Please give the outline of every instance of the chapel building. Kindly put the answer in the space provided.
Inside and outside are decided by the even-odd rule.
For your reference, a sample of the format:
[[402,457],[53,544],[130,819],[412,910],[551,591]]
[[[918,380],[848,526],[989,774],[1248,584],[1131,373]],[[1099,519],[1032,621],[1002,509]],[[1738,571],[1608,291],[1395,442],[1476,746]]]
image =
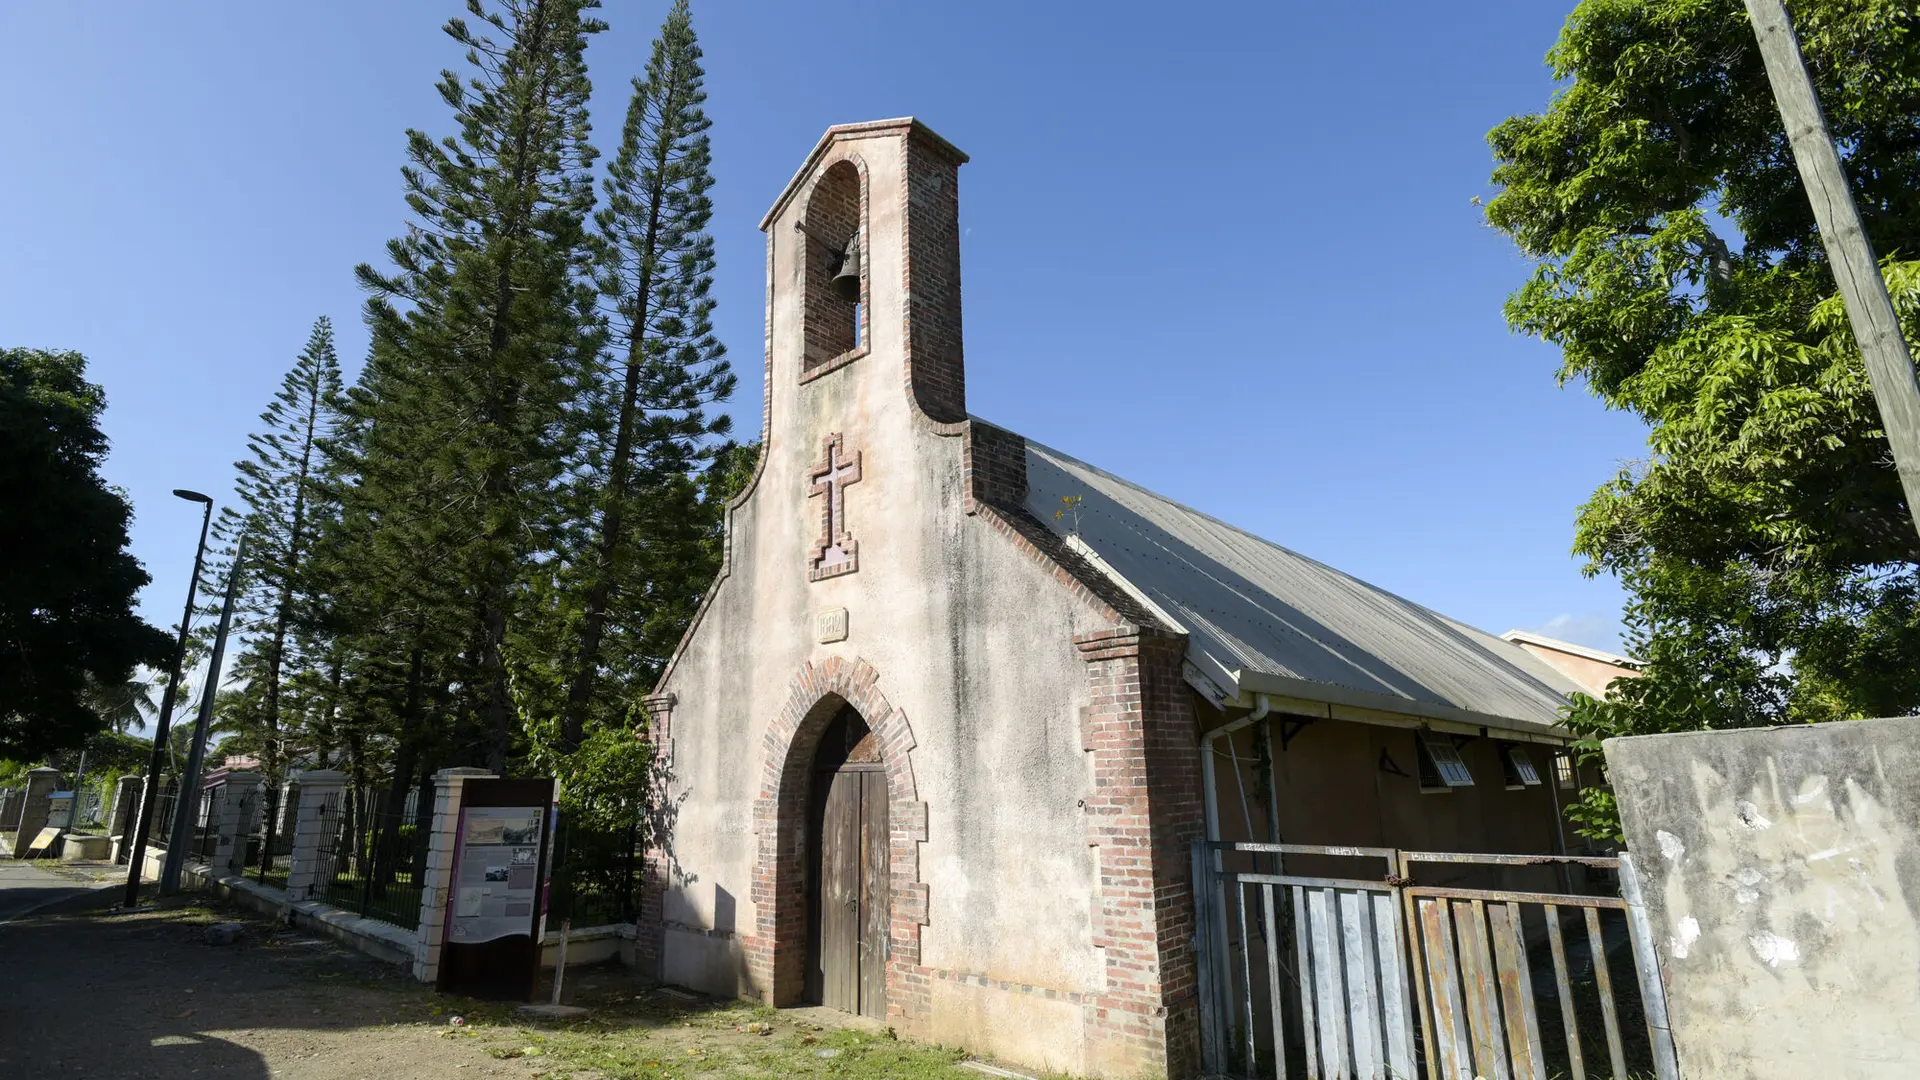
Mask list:
[[[902,1032],[1028,1067],[1095,1076],[1192,1075],[1198,1055],[1191,845],[1203,837],[1531,853],[1564,850],[1560,805],[1573,794],[1558,711],[1578,685],[1527,651],[1180,505],[966,412],[957,173],[967,157],[915,119],[830,127],[768,213],[764,443],[757,472],[727,514],[724,565],[649,703],[671,769],[672,838],[651,869],[639,954],[663,981],[722,996],[828,1005],[882,1019]],[[1076,515],[1054,519],[1067,496],[1079,496]]]

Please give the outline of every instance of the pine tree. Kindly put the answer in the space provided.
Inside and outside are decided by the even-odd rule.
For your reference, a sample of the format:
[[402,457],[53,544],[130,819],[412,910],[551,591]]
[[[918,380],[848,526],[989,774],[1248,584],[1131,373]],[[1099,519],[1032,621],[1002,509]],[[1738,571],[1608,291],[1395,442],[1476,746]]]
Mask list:
[[[711,216],[710,151],[700,55],[686,0],[676,0],[655,41],[644,78],[635,78],[622,138],[603,185],[606,205],[596,216],[597,280],[609,334],[587,411],[598,420],[583,448],[586,480],[595,495],[595,526],[578,576],[583,586],[561,726],[562,746],[580,745],[603,670],[611,666],[605,648],[610,622],[620,604],[648,606],[648,544],[670,549],[694,523],[683,511],[696,495],[690,476],[711,452],[705,441],[728,430],[728,417],[707,417],[703,406],[730,397],[736,381],[712,328],[714,243],[705,231]],[[685,576],[685,565],[658,565],[651,568],[672,580]]]
[[468,0],[479,29],[456,17],[445,26],[476,74],[445,73],[438,90],[457,118],[459,135],[437,142],[418,130],[408,132],[407,200],[414,216],[406,235],[388,243],[391,273],[360,266],[357,276],[373,294],[368,306],[375,356],[387,364],[386,382],[404,388],[400,401],[371,400],[369,418],[377,441],[396,422],[409,423],[413,455],[388,460],[384,467],[417,471],[414,481],[390,486],[428,500],[411,508],[423,527],[441,529],[471,614],[460,675],[480,759],[502,770],[516,735],[505,653],[519,583],[543,547],[538,534],[565,463],[564,423],[594,349],[585,226],[593,201],[584,48],[604,24],[584,15],[598,0]]
[[236,632],[248,642],[235,667],[248,683],[244,709],[238,706],[229,722],[250,728],[248,740],[261,755],[268,778],[276,781],[285,765],[282,695],[284,682],[297,666],[292,647],[300,624],[308,620],[316,599],[308,568],[318,524],[330,505],[321,492],[322,445],[337,425],[342,386],[330,320],[322,315],[315,323],[308,341],[260,419],[264,428],[249,438],[250,457],[235,464],[240,476],[237,488],[244,511],[224,513],[221,533],[230,540],[245,539],[248,561],[237,613]]

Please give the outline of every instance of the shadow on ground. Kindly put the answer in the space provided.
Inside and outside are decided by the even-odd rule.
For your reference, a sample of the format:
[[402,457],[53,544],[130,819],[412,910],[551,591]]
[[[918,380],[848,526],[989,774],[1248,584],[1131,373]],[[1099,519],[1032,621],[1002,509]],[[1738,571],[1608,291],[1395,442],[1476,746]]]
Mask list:
[[[0,960],[7,975],[8,1007],[0,1012],[0,1078],[100,1077],[181,1080],[671,1080],[819,1078],[823,1080],[957,1080],[980,1075],[961,1068],[959,1052],[895,1039],[886,1026],[822,1010],[783,1010],[643,988],[631,973],[615,965],[569,970],[566,1001],[592,1008],[581,1019],[548,1023],[518,1015],[513,1005],[439,994],[412,981],[405,972],[312,936],[280,929],[259,916],[206,906],[204,897],[175,898],[162,907],[129,913],[116,910],[117,889],[74,898],[0,927]],[[222,920],[242,922],[246,930],[234,944],[211,944],[205,929]]]
[[196,905],[190,897],[154,910],[125,914],[116,909],[117,889],[80,896],[0,927],[0,958],[4,958],[9,1002],[0,1033],[0,1077],[136,1077],[155,1080],[250,1080],[272,1076],[343,1080],[438,1077],[457,1067],[461,1077],[521,1077],[529,1070],[435,1038],[432,995],[413,988],[394,970],[303,935],[282,933],[255,919],[234,945],[208,944],[206,926],[239,916]]

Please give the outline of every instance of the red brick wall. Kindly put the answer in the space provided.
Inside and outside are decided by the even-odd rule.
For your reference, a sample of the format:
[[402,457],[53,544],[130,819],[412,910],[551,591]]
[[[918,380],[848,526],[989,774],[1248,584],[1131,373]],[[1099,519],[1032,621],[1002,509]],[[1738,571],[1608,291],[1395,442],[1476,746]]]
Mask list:
[[1118,628],[1075,637],[1087,663],[1091,703],[1083,717],[1083,748],[1094,755],[1095,793],[1087,802],[1089,844],[1096,847],[1100,889],[1095,912],[1094,943],[1104,949],[1106,990],[1094,1003],[1101,1057],[1173,1076],[1190,1076],[1199,1066],[1197,987],[1191,943],[1194,921],[1189,862],[1190,844],[1203,835],[1200,763],[1191,697],[1181,676],[1185,638]]
[[[658,982],[664,973],[664,891],[668,880],[669,852],[656,841],[671,841],[662,835],[670,822],[651,822],[649,831],[656,842],[648,847],[643,858],[639,908],[636,918],[635,967],[641,978]],[[651,741],[654,748],[652,807],[663,808],[669,805],[667,787],[671,771],[671,715],[675,700],[672,695],[654,695],[641,701],[648,723],[638,737]]]
[[742,941],[752,984],[763,997],[777,1005],[796,1004],[803,995],[807,945],[806,876],[806,805],[809,770],[819,738],[843,701],[859,710],[877,739],[889,782],[890,872],[890,940],[886,985],[889,1018],[909,1034],[921,1027],[928,1012],[929,974],[920,962],[920,930],[928,921],[928,893],[919,873],[919,848],[927,837],[927,807],[919,801],[908,753],[916,746],[906,715],[892,707],[878,689],[878,672],[863,660],[832,657],[818,664],[808,663],[790,682],[788,702],[764,736],[762,788],[753,808],[760,848],[751,891],[757,914],[753,932]]
[[916,129],[907,139],[907,162],[901,194],[906,235],[903,283],[906,299],[906,377],[914,400],[929,419],[946,424],[966,419],[963,352],[958,203],[958,162],[945,144],[922,136]]
[[963,469],[969,481],[966,510],[969,514],[976,512],[980,502],[1005,508],[1017,508],[1023,505],[1028,493],[1025,438],[1014,433],[976,420],[966,425],[963,453]]
[[[834,265],[831,257],[843,250],[845,240],[860,229],[863,219],[865,177],[854,160],[841,160],[825,168],[809,195],[805,216],[805,229],[800,238],[804,246],[804,343],[803,376],[846,355],[856,349],[856,316],[865,316],[865,309],[839,297],[829,287]],[[866,260],[862,259],[862,295],[865,296]],[[865,340],[863,328],[858,340]]]

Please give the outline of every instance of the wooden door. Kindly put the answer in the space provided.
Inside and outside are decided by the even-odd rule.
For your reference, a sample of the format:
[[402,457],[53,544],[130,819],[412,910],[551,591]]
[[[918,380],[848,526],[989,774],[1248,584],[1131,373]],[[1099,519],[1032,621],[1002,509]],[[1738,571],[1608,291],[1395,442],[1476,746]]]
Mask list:
[[861,773],[839,772],[831,775],[825,809],[821,843],[819,958],[822,1004],[849,1012],[859,1012],[859,965],[861,876],[860,871]]
[[889,865],[890,844],[888,783],[885,773],[875,768],[856,773],[862,780],[861,818],[860,971],[860,1014],[879,1020],[886,1020],[886,970],[890,944]]
[[816,898],[817,994],[822,1005],[885,1020],[885,974],[889,936],[888,871],[889,829],[886,773],[871,765],[850,764],[819,778],[827,788],[822,810]]
[[824,731],[813,762],[809,798],[809,957],[805,990],[807,1000],[878,1019],[886,1017],[885,976],[890,944],[889,864],[890,836],[888,784],[877,741],[856,709],[844,707]]

